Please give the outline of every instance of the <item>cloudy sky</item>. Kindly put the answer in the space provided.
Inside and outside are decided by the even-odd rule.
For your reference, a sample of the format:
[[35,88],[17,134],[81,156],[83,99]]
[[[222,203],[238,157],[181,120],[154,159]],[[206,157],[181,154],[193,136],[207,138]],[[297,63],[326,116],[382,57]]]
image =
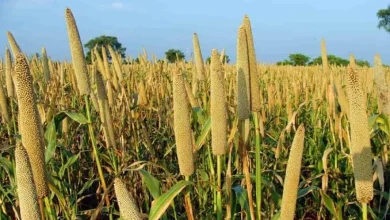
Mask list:
[[251,19],[258,61],[265,63],[272,63],[287,58],[290,53],[302,53],[312,57],[320,56],[320,38],[325,37],[328,53],[347,58],[351,52],[357,58],[372,61],[375,53],[380,53],[384,63],[390,64],[390,34],[377,28],[378,20],[375,13],[380,9],[387,7],[389,1],[379,0],[330,0],[324,1],[302,0],[278,0],[266,1],[244,0],[237,1],[227,0],[208,0],[187,1],[171,0],[118,0],[114,1],[104,0],[0,0],[0,47],[7,47],[6,31],[11,31],[25,53],[30,54],[40,51],[42,46],[46,47],[48,55],[56,60],[70,60],[69,42],[67,36],[64,15],[66,6],[71,8],[78,25],[82,41],[85,44],[89,39],[102,35],[117,36],[119,40],[127,49],[126,53],[134,57],[145,47],[149,54],[153,52],[160,58],[164,58],[164,52],[171,48],[180,49],[189,57],[192,52],[192,36],[194,32],[198,33],[204,58],[209,56],[213,48],[224,49],[234,63],[236,55],[236,39],[238,27],[246,13]]

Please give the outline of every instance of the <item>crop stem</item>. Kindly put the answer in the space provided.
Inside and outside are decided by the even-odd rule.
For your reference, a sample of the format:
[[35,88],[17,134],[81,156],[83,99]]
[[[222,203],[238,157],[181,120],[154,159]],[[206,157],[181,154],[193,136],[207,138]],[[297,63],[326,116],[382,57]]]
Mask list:
[[90,111],[90,105],[89,100],[87,95],[84,96],[84,97],[86,105],[86,112],[87,116],[88,124],[89,131],[92,144],[94,156],[95,156],[98,172],[102,186],[102,187],[104,191],[107,208],[108,207],[110,206],[109,196],[108,198],[107,188],[104,177],[103,172],[101,166],[99,154],[96,143],[96,141],[93,129]]

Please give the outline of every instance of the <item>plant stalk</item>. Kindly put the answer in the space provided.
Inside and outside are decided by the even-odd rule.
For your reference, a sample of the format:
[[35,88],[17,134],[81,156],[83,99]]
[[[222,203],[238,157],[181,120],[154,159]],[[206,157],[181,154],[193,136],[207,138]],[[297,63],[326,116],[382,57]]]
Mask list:
[[102,187],[104,191],[107,208],[108,207],[110,206],[109,196],[108,198],[107,188],[103,173],[101,166],[100,161],[99,153],[97,148],[96,141],[92,125],[92,123],[90,111],[90,105],[89,100],[87,95],[84,96],[84,97],[86,105],[86,112],[87,116],[88,124],[89,131],[92,144],[94,156],[95,156],[98,172],[102,186]]

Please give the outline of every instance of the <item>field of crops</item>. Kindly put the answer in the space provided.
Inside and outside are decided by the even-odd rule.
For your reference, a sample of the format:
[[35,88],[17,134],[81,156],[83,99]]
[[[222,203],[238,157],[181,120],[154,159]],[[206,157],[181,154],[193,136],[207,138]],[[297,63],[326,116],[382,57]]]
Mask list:
[[[67,27],[72,58],[71,63],[51,60],[42,47],[41,58],[25,56],[11,32],[7,32],[9,47],[0,63],[0,110],[1,114],[0,139],[0,219],[186,219],[386,219],[390,206],[388,160],[390,97],[390,71],[382,65],[379,55],[375,56],[374,68],[356,66],[352,54],[348,68],[328,65],[325,41],[318,44],[322,54],[322,66],[286,66],[264,65],[257,62],[249,17],[245,16],[237,34],[237,62],[233,65],[223,62],[224,50],[202,51],[197,34],[193,35],[194,59],[189,61],[182,60],[172,63],[157,60],[153,54],[149,59],[146,49],[138,56],[139,62],[124,60],[108,45],[93,51],[92,64],[86,64],[83,49],[75,19],[70,9],[65,9],[64,23]],[[211,63],[204,62],[202,54],[211,56]]]

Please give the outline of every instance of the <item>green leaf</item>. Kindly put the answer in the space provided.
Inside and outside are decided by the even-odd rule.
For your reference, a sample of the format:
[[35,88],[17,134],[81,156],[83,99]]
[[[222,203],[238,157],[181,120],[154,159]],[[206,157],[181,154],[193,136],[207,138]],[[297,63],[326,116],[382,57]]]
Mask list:
[[324,201],[324,203],[329,212],[335,217],[337,216],[337,212],[333,201],[327,194],[322,191],[324,190],[320,190],[321,195]]
[[368,207],[368,212],[370,213],[371,217],[373,220],[378,220],[383,219],[385,218],[378,218],[377,214],[376,216],[375,214],[371,207],[369,205]]
[[61,122],[65,117],[66,119],[66,114],[65,112],[61,112],[57,114],[54,116],[54,119],[55,127],[58,128]]
[[204,115],[204,110],[200,107],[197,107],[193,108],[193,110],[194,118],[197,119],[195,120],[201,124],[204,124],[205,120],[204,116],[203,113]]
[[85,183],[84,184],[82,188],[77,194],[77,195],[81,195],[85,190],[90,188],[95,181],[100,180],[96,178],[94,179],[89,180]]
[[241,186],[237,186],[232,188],[234,191],[239,202],[240,206],[244,208],[246,212],[247,216],[249,220],[251,219],[250,214],[249,204],[247,190],[245,189]]
[[383,114],[380,114],[376,121],[376,122],[380,124],[379,127],[380,129],[388,135],[390,135],[389,122],[387,116]]
[[184,181],[184,180],[177,183],[167,192],[163,194],[153,201],[151,209],[149,215],[149,220],[156,220],[160,218],[164,213],[175,197],[177,195],[187,186],[193,184],[193,182],[189,181]]
[[60,168],[59,172],[59,176],[62,178],[64,174],[66,169],[67,169],[73,164],[77,161],[80,154],[75,154],[77,155],[74,155],[68,159],[67,163]]
[[196,142],[196,146],[195,151],[198,151],[203,145],[206,139],[208,134],[210,133],[211,127],[211,117],[210,117],[203,126],[202,129],[200,136],[197,138]]
[[161,195],[160,185],[159,181],[147,172],[146,170],[142,169],[141,168],[140,172],[142,176],[142,178],[146,185],[153,198],[156,199]]
[[45,163],[48,164],[48,163],[52,157],[56,147],[56,129],[54,120],[52,120],[47,126],[45,134],[45,138],[47,145],[46,143],[47,148],[45,152]]
[[87,124],[88,122],[87,118],[82,114],[81,113],[71,112],[65,112],[65,114],[66,114],[72,119],[80,124]]
[[315,186],[312,186],[304,188],[298,190],[298,192],[297,199],[298,199],[305,196],[306,195],[316,189],[320,189],[319,188]]
[[233,218],[231,219],[236,219],[233,217],[235,217],[237,206],[237,200],[235,191],[232,188],[231,191],[231,215]]
[[280,211],[276,213],[271,219],[272,220],[278,220],[280,217],[280,213],[281,215]]
[[370,129],[371,128],[373,127],[376,121],[379,116],[379,114],[373,114],[375,115],[371,115],[368,119]]
[[1,167],[5,170],[8,175],[10,179],[13,179],[15,175],[14,176],[14,171],[13,167],[12,162],[8,160],[4,157],[1,157],[0,155],[0,167]]

